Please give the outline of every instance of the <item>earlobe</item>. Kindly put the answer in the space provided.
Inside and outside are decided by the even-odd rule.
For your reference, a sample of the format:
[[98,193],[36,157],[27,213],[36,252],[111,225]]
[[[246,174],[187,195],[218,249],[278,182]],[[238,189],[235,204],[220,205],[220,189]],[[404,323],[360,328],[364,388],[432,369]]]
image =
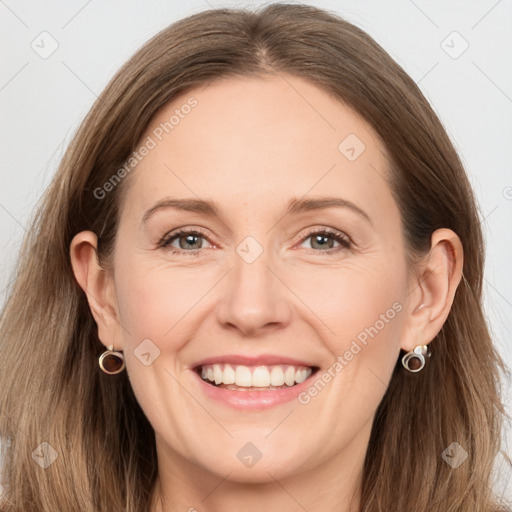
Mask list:
[[118,332],[117,305],[115,301],[114,285],[111,278],[99,264],[97,253],[97,235],[91,231],[83,231],[75,235],[70,245],[70,257],[74,274],[78,283],[85,293],[93,316],[98,327],[98,335],[103,344],[107,347],[113,347],[113,341],[118,337]]
[[416,280],[412,285],[414,289],[411,293],[411,306],[408,320],[407,331],[402,344],[402,348],[408,351],[419,345],[426,345],[432,341],[442,328],[448,316],[452,306],[456,290],[462,277],[463,259],[463,248],[459,237],[451,230],[443,228],[435,231],[431,237],[431,246],[428,253],[419,264]]

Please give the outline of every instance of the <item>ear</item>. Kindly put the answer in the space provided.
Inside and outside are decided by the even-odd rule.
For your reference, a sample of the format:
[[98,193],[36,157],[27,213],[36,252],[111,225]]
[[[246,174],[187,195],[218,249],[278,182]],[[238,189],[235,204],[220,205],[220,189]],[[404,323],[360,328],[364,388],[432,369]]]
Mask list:
[[407,316],[400,341],[401,348],[406,351],[413,350],[416,345],[428,345],[440,331],[447,318],[451,308],[457,287],[462,277],[463,261],[463,248],[459,237],[451,230],[442,228],[435,231],[432,235],[430,251],[420,262],[415,276],[410,283]]
[[112,349],[122,350],[122,340],[114,281],[112,276],[100,266],[97,253],[97,235],[91,231],[83,231],[75,235],[70,245],[70,256],[73,270],[76,280],[85,293],[93,316],[98,327],[98,335],[101,341],[107,348]]

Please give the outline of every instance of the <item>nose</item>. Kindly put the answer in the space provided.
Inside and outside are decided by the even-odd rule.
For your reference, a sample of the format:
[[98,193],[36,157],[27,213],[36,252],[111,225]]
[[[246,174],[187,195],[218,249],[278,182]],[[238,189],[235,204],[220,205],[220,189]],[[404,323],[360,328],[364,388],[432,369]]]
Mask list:
[[217,319],[225,329],[237,330],[244,336],[257,336],[273,330],[281,330],[289,324],[291,316],[291,305],[287,297],[290,292],[286,288],[285,284],[277,277],[274,269],[270,269],[264,252],[251,264],[235,254],[234,269],[226,276],[224,288],[222,292],[223,296],[217,308]]

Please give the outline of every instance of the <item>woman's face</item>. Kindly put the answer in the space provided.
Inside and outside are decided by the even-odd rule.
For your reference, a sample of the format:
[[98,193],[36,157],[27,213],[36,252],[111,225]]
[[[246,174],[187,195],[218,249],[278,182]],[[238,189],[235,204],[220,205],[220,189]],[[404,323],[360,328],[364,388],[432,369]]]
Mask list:
[[[374,413],[385,392],[403,342],[404,316],[410,291],[399,211],[386,180],[388,172],[384,146],[368,125],[350,109],[305,80],[287,75],[270,78],[229,78],[186,93],[163,108],[154,119],[140,142],[139,163],[127,180],[114,259],[113,276],[120,327],[114,343],[124,350],[128,374],[137,398],[156,433],[159,456],[168,462],[185,460],[200,470],[237,481],[263,481],[290,476],[348,456],[361,461],[367,446]],[[240,384],[216,386],[201,379],[203,364],[206,377]]]

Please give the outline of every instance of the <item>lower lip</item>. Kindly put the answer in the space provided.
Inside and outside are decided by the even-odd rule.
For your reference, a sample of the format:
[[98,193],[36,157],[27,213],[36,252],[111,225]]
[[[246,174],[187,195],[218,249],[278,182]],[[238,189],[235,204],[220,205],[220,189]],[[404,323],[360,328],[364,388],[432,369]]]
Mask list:
[[300,393],[308,388],[311,384],[311,379],[317,372],[313,373],[303,382],[290,387],[286,386],[281,389],[264,391],[239,391],[216,387],[204,381],[195,370],[191,370],[199,382],[200,387],[207,396],[221,403],[237,409],[246,410],[258,410],[267,409],[277,405],[291,401],[297,398]]

